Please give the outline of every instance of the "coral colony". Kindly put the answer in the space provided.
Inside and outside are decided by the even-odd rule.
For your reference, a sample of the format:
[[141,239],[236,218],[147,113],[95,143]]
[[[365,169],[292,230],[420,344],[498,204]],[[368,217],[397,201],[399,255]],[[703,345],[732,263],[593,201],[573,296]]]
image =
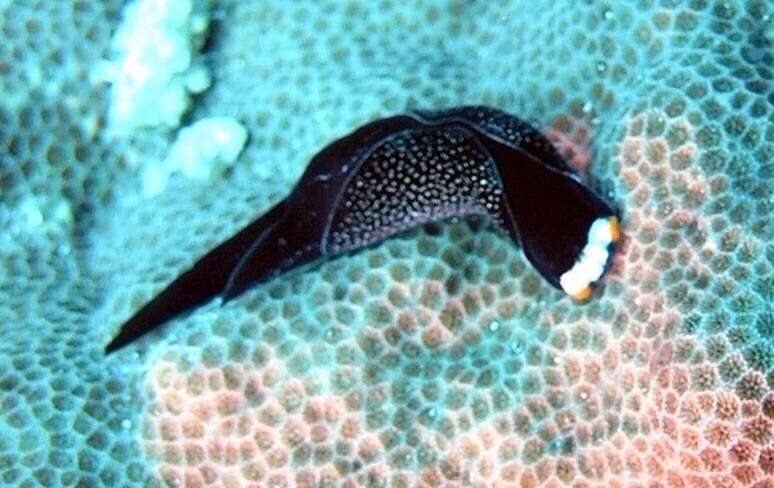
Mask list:
[[[268,486],[771,487],[774,483],[774,201],[771,3],[764,0],[645,0],[634,2],[464,1],[78,0],[70,1],[0,1],[0,261],[0,484],[6,486]],[[547,138],[575,172],[556,168],[554,184],[525,187],[530,201],[514,213],[515,235],[486,208],[526,194],[510,191],[503,163],[498,147],[530,160],[538,176],[550,173],[553,157],[537,157],[460,108],[468,105],[519,117],[540,142]],[[103,349],[134,315],[221,244],[238,235],[248,236],[217,270],[209,297],[159,327],[109,355]],[[326,241],[324,254],[264,280],[248,264],[261,261],[249,226],[293,201],[299,205],[282,225],[316,221],[313,212],[335,217]],[[581,201],[601,202],[600,217],[619,217],[619,234],[607,218],[573,233],[581,279],[562,278],[544,255],[547,229],[519,229],[524,212],[555,211],[556,188],[576,188]],[[403,205],[430,150],[449,156],[450,163],[434,174],[437,195],[467,199],[447,215]],[[344,185],[313,161],[337,147],[371,169]],[[292,196],[303,181],[336,186],[344,205]],[[600,288],[583,304],[567,296],[600,276]],[[388,131],[381,143],[350,138],[364,127]],[[576,248],[582,243],[608,252],[607,241],[618,239],[611,260]],[[580,220],[569,214],[548,227],[568,230]],[[369,213],[361,210],[389,193],[388,203]],[[459,164],[464,158],[480,160],[483,168]],[[392,225],[413,215],[411,228]],[[410,125],[400,133],[390,120]]]

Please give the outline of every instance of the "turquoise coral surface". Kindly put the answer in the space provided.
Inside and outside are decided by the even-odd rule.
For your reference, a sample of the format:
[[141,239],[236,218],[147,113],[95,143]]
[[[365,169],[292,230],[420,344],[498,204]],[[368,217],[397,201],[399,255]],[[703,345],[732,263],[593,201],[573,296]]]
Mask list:
[[[143,196],[141,167],[165,158],[175,133],[145,129],[120,139],[105,133],[110,88],[90,81],[92,68],[105,59],[124,4],[118,0],[0,1],[0,246],[0,484],[11,486],[643,486],[774,487],[774,100],[771,2],[686,0],[584,2],[522,1],[213,1],[210,34],[202,55],[212,74],[212,87],[194,98],[184,124],[209,116],[231,116],[246,126],[251,139],[231,168],[203,182],[173,175],[162,194]],[[202,254],[283,197],[317,150],[364,122],[415,107],[432,108],[479,103],[497,106],[544,128],[597,188],[622,208],[624,242],[605,287],[591,304],[577,307],[538,277],[518,249],[479,220],[427,226],[359,252],[263,284],[223,307],[211,304],[112,357],[103,356],[103,347],[129,315]]]

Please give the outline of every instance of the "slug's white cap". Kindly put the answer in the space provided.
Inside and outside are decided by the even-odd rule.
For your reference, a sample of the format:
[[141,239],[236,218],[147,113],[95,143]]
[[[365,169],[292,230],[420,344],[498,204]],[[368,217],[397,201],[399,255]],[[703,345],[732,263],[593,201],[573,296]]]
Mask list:
[[587,242],[580,255],[570,270],[561,275],[560,284],[563,290],[574,299],[582,301],[590,298],[593,284],[601,278],[610,257],[611,247],[620,237],[620,229],[617,217],[607,217],[595,220],[589,229]]

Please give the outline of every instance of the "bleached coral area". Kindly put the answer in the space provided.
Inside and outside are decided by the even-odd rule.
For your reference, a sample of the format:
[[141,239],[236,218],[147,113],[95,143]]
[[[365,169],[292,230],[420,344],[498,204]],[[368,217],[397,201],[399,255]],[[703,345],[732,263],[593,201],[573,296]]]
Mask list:
[[[631,486],[774,487],[774,122],[772,5],[764,0],[694,0],[599,2],[422,0],[417,2],[220,0],[210,4],[209,38],[199,54],[213,85],[195,98],[183,123],[217,117],[238,120],[251,135],[242,152],[213,165],[207,181],[184,177],[184,162],[153,192],[143,193],[145,165],[171,161],[176,134],[139,129],[117,139],[109,135],[111,87],[91,84],[95,67],[111,56],[111,40],[127,14],[118,0],[0,2],[0,223],[0,484],[11,486]],[[126,317],[202,254],[285,195],[317,149],[370,119],[414,107],[436,107],[481,102],[515,113],[546,129],[591,182],[622,209],[624,242],[606,286],[590,304],[578,307],[543,281],[514,246],[478,220],[428,225],[368,249],[275,279],[222,306],[211,304],[107,359],[102,349]]]
[[144,127],[177,127],[184,113],[189,107],[191,95],[200,93],[210,86],[210,72],[197,57],[198,51],[205,41],[209,22],[209,0],[133,0],[124,7],[121,22],[113,36],[111,44],[111,61],[100,62],[92,73],[96,81],[108,81],[111,85],[111,103],[108,113],[109,129],[119,134],[127,134]]

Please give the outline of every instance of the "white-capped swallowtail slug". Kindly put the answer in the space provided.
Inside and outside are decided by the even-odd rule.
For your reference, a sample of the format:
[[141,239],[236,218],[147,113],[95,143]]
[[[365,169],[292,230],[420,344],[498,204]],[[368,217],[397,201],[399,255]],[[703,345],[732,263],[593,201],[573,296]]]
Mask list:
[[232,237],[210,251],[123,324],[117,336],[106,346],[107,353],[117,350],[151,330],[219,295],[225,303],[250,287],[301,265],[368,246],[415,226],[454,216],[483,215],[522,249],[529,260],[548,282],[578,300],[586,300],[609,266],[615,242],[619,239],[618,219],[613,209],[580,179],[539,131],[512,115],[485,106],[470,106],[434,111],[420,110],[373,121],[325,147],[313,158],[290,195]]

